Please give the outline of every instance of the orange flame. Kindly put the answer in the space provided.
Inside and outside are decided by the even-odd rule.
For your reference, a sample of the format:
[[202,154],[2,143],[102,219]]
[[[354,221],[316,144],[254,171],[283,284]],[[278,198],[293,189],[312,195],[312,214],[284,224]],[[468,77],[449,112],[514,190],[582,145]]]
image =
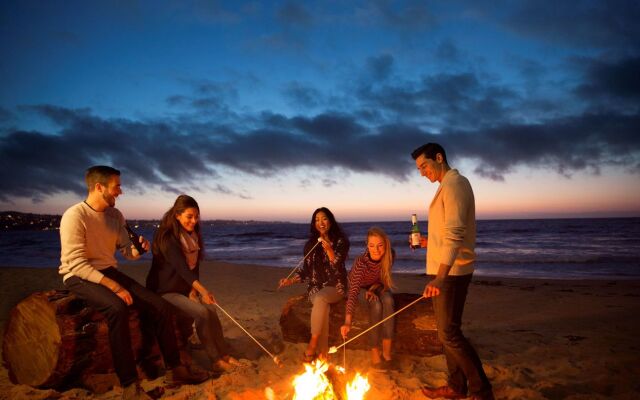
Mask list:
[[347,392],[347,400],[363,400],[365,394],[369,391],[370,387],[367,377],[360,375],[360,373],[356,373],[356,375],[352,381],[348,383],[346,388]]
[[[293,378],[293,384],[295,392],[292,400],[335,400],[339,398],[336,394],[333,387],[326,374],[329,367],[328,363],[318,358],[311,364],[304,363],[305,372]],[[367,377],[357,373],[352,382],[346,384],[346,400],[363,400],[365,395],[370,388]],[[336,371],[344,374],[344,369],[337,367]]]

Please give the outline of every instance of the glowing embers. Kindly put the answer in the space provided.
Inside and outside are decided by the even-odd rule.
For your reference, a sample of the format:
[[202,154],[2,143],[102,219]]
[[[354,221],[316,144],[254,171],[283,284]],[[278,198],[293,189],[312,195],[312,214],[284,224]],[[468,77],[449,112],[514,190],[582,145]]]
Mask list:
[[[317,359],[311,364],[304,363],[305,372],[293,378],[293,384],[295,391],[293,398],[295,400],[338,400],[342,399],[349,400],[362,400],[370,387],[367,377],[357,373],[352,381],[345,384],[344,369],[337,367],[332,367],[325,361],[321,359]],[[344,386],[344,390],[339,389]]]

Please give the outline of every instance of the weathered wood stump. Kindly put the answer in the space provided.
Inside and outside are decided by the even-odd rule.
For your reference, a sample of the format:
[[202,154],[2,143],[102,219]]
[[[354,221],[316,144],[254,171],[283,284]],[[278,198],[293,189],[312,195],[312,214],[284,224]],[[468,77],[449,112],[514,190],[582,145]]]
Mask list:
[[[394,317],[395,327],[394,352],[401,354],[408,354],[420,356],[430,356],[442,354],[442,346],[437,337],[436,325],[431,300],[423,300],[405,310]],[[310,319],[311,307],[306,294],[289,298],[283,309],[280,320],[280,324],[284,340],[294,343],[308,342],[310,338]],[[345,300],[331,306],[330,314],[329,345],[332,346],[344,343],[339,331],[340,326],[344,323]],[[354,337],[370,326],[367,312],[359,305],[352,320],[352,328],[348,337]],[[394,293],[395,310],[398,310],[417,299],[420,295],[404,293]],[[367,339],[368,333],[349,343],[349,349],[368,349]]]
[[[71,386],[91,386],[91,382],[95,382],[97,377],[114,372],[113,363],[109,344],[107,323],[103,315],[91,308],[82,300],[65,290],[53,290],[32,294],[12,309],[5,330],[3,341],[3,360],[12,382],[43,388],[63,388]],[[162,363],[160,353],[153,333],[142,327],[139,314],[135,308],[131,308],[129,322],[132,345],[141,376],[152,378],[160,372]],[[189,362],[190,356],[184,349],[186,332],[180,332],[177,326],[184,326],[184,320],[175,325],[183,362]]]

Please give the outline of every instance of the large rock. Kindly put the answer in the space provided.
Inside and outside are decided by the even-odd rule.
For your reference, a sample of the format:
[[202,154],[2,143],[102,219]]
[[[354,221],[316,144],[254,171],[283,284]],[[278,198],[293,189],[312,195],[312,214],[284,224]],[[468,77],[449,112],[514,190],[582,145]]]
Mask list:
[[[436,325],[431,300],[427,299],[418,302],[395,316],[395,328],[394,353],[409,354],[419,356],[432,356],[442,353],[442,346],[437,337]],[[310,336],[310,322],[311,304],[305,295],[290,297],[283,309],[280,320],[280,324],[284,340],[294,343],[308,343]],[[344,343],[339,330],[344,321],[345,307],[345,300],[332,306],[330,312],[329,345],[334,346]],[[359,306],[352,321],[352,328],[349,335],[351,339],[369,327],[368,314]],[[421,296],[415,294],[401,293],[394,293],[395,310],[399,310]],[[367,339],[368,333],[349,343],[349,349],[368,349]]]

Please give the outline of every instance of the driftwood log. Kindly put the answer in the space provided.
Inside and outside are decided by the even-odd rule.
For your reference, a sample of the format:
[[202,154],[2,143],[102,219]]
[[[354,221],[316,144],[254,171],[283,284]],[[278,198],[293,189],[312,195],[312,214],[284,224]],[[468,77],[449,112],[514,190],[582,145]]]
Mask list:
[[[58,389],[73,386],[84,386],[94,391],[101,391],[95,385],[104,385],[105,376],[109,376],[108,382],[117,384],[108,338],[108,328],[104,316],[91,308],[82,300],[65,290],[54,290],[45,292],[34,293],[22,301],[11,310],[3,338],[3,360],[12,382],[42,388],[53,388]],[[139,313],[132,306],[129,321],[132,345],[141,377],[154,378],[162,372],[162,359],[153,332],[143,327],[147,323],[141,323]],[[190,362],[190,356],[185,348],[188,332],[184,319],[175,324],[182,362]]]
[[[442,354],[442,346],[437,337],[436,325],[431,300],[425,299],[408,308],[394,317],[395,323],[395,337],[393,347],[395,353],[421,356],[430,356]],[[284,340],[294,343],[308,342],[310,338],[310,321],[311,305],[307,299],[307,295],[290,297],[283,309],[280,320],[280,324]],[[339,331],[340,327],[344,322],[345,300],[331,306],[330,314],[329,345],[332,346],[342,344],[343,340]],[[352,319],[352,328],[349,334],[350,339],[370,327],[367,312],[359,305]],[[396,311],[417,299],[420,295],[404,293],[393,293]],[[349,343],[349,349],[368,349],[368,333]]]

